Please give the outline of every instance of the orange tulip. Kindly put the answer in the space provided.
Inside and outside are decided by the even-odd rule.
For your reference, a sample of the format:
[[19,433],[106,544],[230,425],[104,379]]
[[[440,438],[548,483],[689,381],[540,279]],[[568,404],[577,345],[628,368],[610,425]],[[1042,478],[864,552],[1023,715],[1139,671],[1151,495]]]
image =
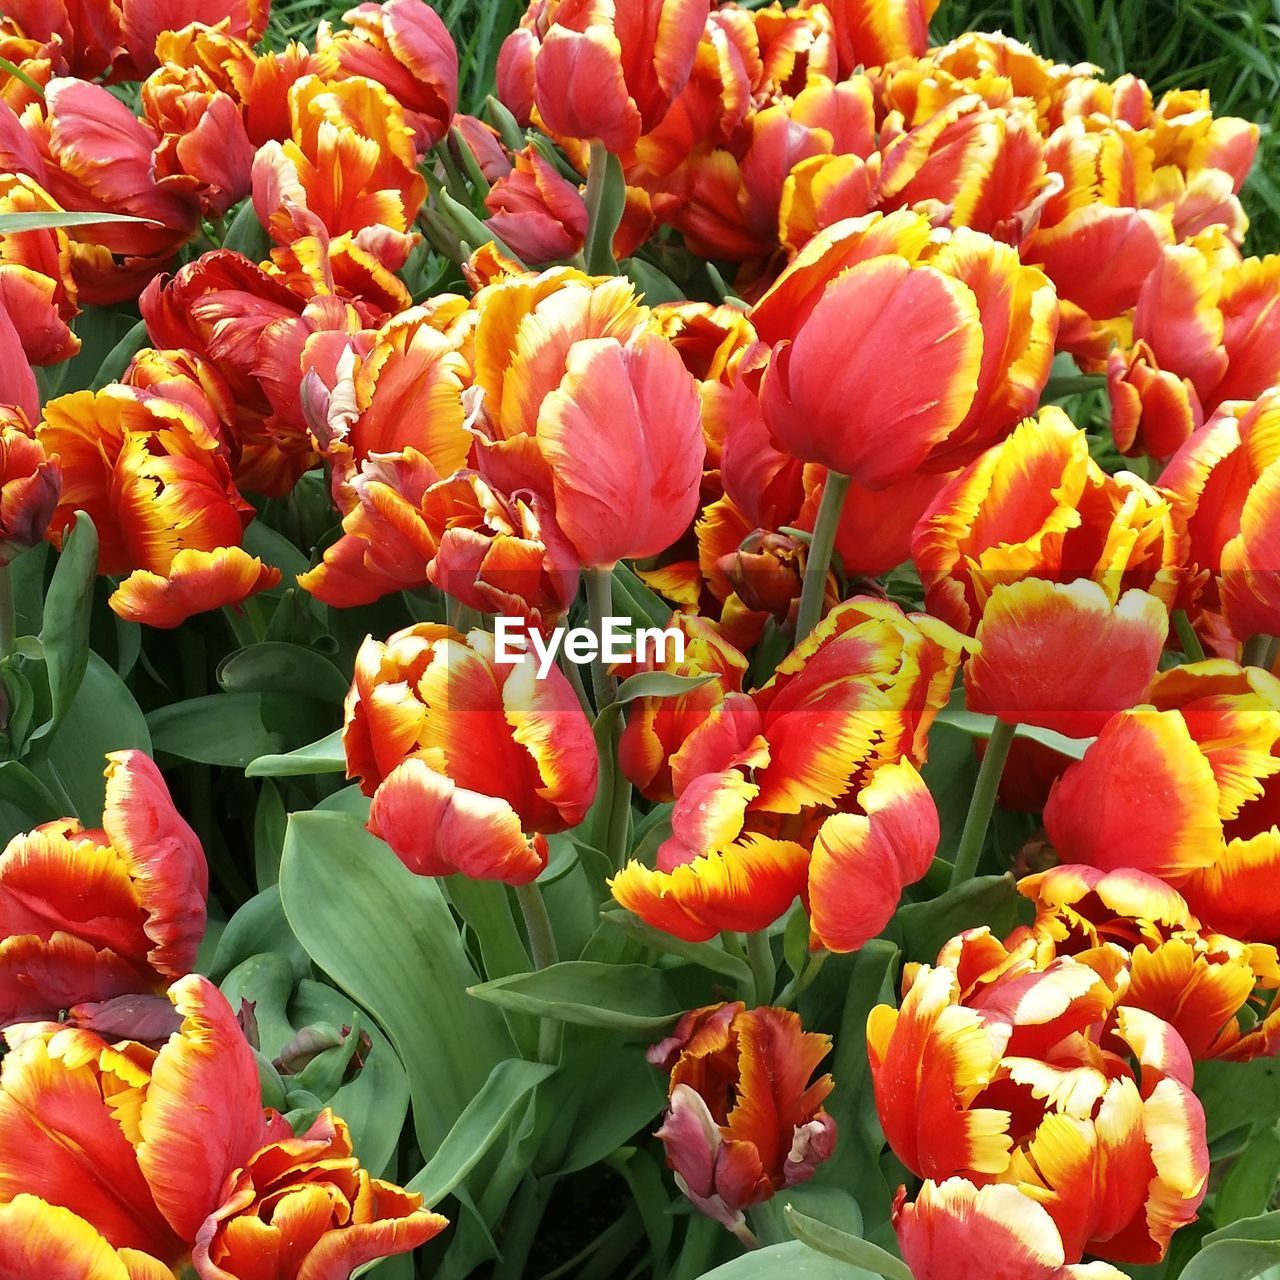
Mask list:
[[548,131],[566,138],[599,139],[611,151],[623,155],[643,134],[658,126],[688,80],[709,10],[708,0],[639,0],[635,3],[619,3],[615,0],[536,0],[501,47],[497,68],[499,97],[525,122],[534,110]]
[[929,611],[962,631],[973,631],[994,588],[1034,577],[1062,583],[1086,577],[1100,585],[1113,602],[1126,589],[1137,587],[1171,607],[1185,578],[1185,535],[1168,498],[1132,474],[1106,475],[1089,456],[1087,436],[1051,405],[1019,426],[1005,442],[994,446],[948,483],[919,524],[912,539],[912,555],[923,582]]
[[60,459],[63,473],[62,499],[54,514],[52,538],[59,545],[78,508],[92,516],[100,539],[99,573],[129,575],[112,596],[111,605],[121,616],[162,627],[173,627],[194,613],[235,603],[279,582],[279,572],[246,553],[239,544],[253,511],[235,490],[220,440],[186,403],[118,385],[96,392],[78,392],[49,402],[36,436],[41,445]]
[[1054,1219],[1038,1199],[1013,1186],[998,1183],[979,1186],[959,1177],[937,1182],[926,1179],[913,1203],[906,1202],[906,1187],[900,1188],[894,1203],[893,1219],[902,1255],[916,1280],[1125,1280],[1125,1274],[1104,1262],[1067,1264],[1064,1243]]
[[86,830],[76,819],[61,819],[14,838],[0,856],[0,1025],[32,1019],[56,1019],[61,1010],[122,995],[162,991],[167,983],[191,970],[204,932],[207,870],[199,840],[175,810],[161,774],[152,761],[136,750],[108,754],[102,830]]
[[271,0],[118,0],[122,15],[127,57],[123,65],[115,69],[116,78],[142,79],[158,66],[157,47],[162,32],[182,29],[195,22],[212,28],[224,23],[227,34],[253,45],[264,35],[269,15]]
[[[1280,967],[1274,946],[1240,941],[1204,930],[1180,894],[1158,879],[1129,868],[1107,872],[1091,867],[1070,864],[1021,880],[1018,891],[1036,906],[1036,918],[1031,928],[1016,931],[1004,944],[1011,953],[1019,950],[1025,937],[1034,940],[1041,965],[1058,955],[1073,955],[1096,969],[1113,984],[1120,1004],[1142,1009],[1168,1022],[1185,1042],[1193,1058],[1220,1057],[1238,1061],[1274,1051],[1280,1029],[1280,1010],[1268,1013],[1268,1004],[1280,984]],[[1123,955],[1123,969],[1115,968],[1115,952]]]
[[1170,1026],[1143,1010],[1114,1006],[1112,993],[1101,976],[1081,961],[1062,957],[1040,969],[1032,955],[1009,955],[983,932],[953,940],[934,966],[915,966],[907,973],[901,1011],[881,1004],[868,1019],[868,1049],[878,1111],[890,1147],[912,1173],[935,1182],[952,1177],[1011,1186],[1040,1204],[1056,1226],[1063,1254],[1045,1252],[1075,1262],[1085,1251],[1114,1261],[1153,1262],[1163,1258],[1174,1230],[1192,1221],[1207,1189],[1208,1163],[1203,1112],[1192,1090],[1192,1062],[1185,1046]]
[[1063,859],[1109,870],[1131,867],[1173,884],[1207,928],[1250,942],[1280,941],[1280,911],[1265,887],[1280,861],[1280,838],[1273,820],[1276,790],[1272,780],[1280,770],[1280,682],[1265,671],[1211,659],[1165,672],[1155,679],[1145,704],[1113,717],[1086,752],[1057,782],[1043,815],[1050,840]]
[[813,1080],[814,1071],[832,1047],[828,1036],[803,1031],[798,1014],[770,1007],[749,1009],[739,1001],[686,1012],[671,1036],[648,1050],[649,1062],[670,1074],[668,1109],[658,1133],[679,1187],[699,1211],[754,1244],[743,1210],[768,1200],[780,1190],[807,1181],[836,1148],[836,1125],[822,1105],[834,1086],[829,1074]]
[[419,152],[424,152],[444,138],[456,109],[458,89],[458,55],[453,40],[437,12],[421,0],[386,0],[378,4],[366,1],[353,7],[342,17],[348,28],[335,32],[323,22],[316,41],[316,70],[326,79],[339,80],[346,76],[363,77],[380,83],[403,108]]
[[[0,302],[15,328],[25,357],[33,365],[56,364],[77,354],[80,342],[68,325],[77,313],[77,293],[71,273],[71,245],[65,230],[51,228],[0,235]],[[34,179],[20,173],[0,175],[0,214],[58,212],[58,206]]]
[[478,630],[465,637],[444,626],[423,623],[394,634],[385,644],[368,637],[357,656],[355,680],[347,699],[343,738],[349,773],[373,799],[369,825],[414,872],[426,875],[461,874],[519,885],[533,880],[547,864],[546,836],[579,824],[596,792],[597,758],[591,727],[569,683],[556,667],[537,680],[532,655],[507,666],[496,661],[494,637]]
[[[152,154],[160,140],[158,133],[101,86],[76,79],[54,78],[47,87],[43,104],[26,109],[20,122],[7,108],[0,112],[0,151],[6,152],[6,169],[33,177],[64,210],[126,214],[145,222],[95,224],[75,229],[71,239],[71,266],[82,303],[100,305],[131,298],[199,228],[199,205],[194,180],[185,175],[156,176]],[[110,154],[110,163],[102,163],[102,154]]]
[[1129,590],[1114,604],[1100,585],[1082,578],[1066,585],[1029,577],[1017,583],[996,585],[986,603],[975,635],[980,648],[968,659],[965,670],[966,704],[971,711],[993,715],[1009,724],[1026,723],[1080,738],[1094,736],[1114,713],[1139,703],[1156,672],[1170,625],[1166,606],[1147,592]]
[[61,470],[56,458],[50,458],[37,440],[25,415],[19,408],[0,405],[0,566],[6,565],[23,552],[42,541],[48,529],[61,492]]
[[[923,464],[949,471],[1004,435],[1033,407],[1048,375],[1057,315],[1050,288],[1042,275],[1019,265],[1013,250],[964,229],[930,250],[930,225],[918,214],[903,212],[843,221],[812,239],[752,311],[755,328],[774,349],[761,391],[764,416],[777,445],[798,458],[819,463],[873,490],[907,478]],[[845,361],[834,384],[823,348],[835,331],[859,353],[856,362]],[[892,319],[899,309],[911,318],[898,325]],[[891,350],[875,343],[893,333]]]
[[58,74],[71,74],[87,81],[95,79],[109,69],[124,49],[124,34],[119,0],[7,0],[4,13],[28,38],[49,43],[58,49],[61,64]]
[[[839,75],[848,76],[861,66],[877,67],[899,59],[924,55],[928,45],[928,25],[939,5],[939,0],[820,0],[833,17],[839,56]],[[819,0],[803,0],[803,8],[817,7]]]
[[[56,1024],[10,1032],[11,1047],[0,1069],[0,1203],[21,1198],[34,1231],[61,1231],[94,1251],[102,1280],[159,1280],[190,1264],[202,1280],[252,1280],[269,1258],[280,1277],[335,1276],[372,1258],[405,1252],[438,1234],[445,1221],[421,1208],[421,1198],[370,1178],[352,1159],[345,1127],[324,1111],[310,1131],[295,1138],[282,1116],[263,1110],[256,1061],[226,1000],[209,981],[193,974],[171,985],[168,994],[177,1027],[157,1051],[127,1040],[111,1046],[92,1033]],[[286,1232],[292,1249],[279,1251]]]

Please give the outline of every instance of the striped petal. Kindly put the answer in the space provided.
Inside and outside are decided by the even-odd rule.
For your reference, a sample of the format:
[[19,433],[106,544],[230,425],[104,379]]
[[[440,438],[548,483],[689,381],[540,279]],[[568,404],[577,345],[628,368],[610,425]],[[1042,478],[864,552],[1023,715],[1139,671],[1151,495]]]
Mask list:
[[138,568],[110,596],[109,605],[123,619],[165,629],[172,629],[196,614],[226,606],[238,606],[249,596],[276,586],[281,580],[280,570],[264,563],[238,546],[225,546],[210,551],[187,549],[178,551],[164,574]]
[[123,1280],[149,1280],[173,1275],[167,1267],[136,1254],[129,1258],[116,1251],[88,1222],[66,1209],[22,1193],[6,1204],[0,1205],[0,1280]]

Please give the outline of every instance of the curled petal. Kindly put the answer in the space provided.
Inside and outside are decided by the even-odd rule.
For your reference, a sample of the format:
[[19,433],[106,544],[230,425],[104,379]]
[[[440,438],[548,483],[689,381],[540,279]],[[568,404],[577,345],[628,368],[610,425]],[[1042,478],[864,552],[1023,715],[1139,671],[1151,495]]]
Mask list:
[[176,553],[165,575],[140,568],[129,575],[109,598],[110,607],[123,619],[171,630],[195,614],[226,606],[237,606],[250,596],[278,585],[281,575],[279,569],[266,564],[240,547],[221,547],[211,551],[185,549]]

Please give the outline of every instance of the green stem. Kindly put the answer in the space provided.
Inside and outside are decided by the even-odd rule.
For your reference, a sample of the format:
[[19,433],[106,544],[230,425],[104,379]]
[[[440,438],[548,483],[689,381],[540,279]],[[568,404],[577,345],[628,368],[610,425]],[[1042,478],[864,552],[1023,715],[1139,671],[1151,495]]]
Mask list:
[[[588,217],[588,223],[585,241],[585,258],[587,270],[594,274],[612,275],[617,271],[617,264],[613,257],[612,241],[622,209],[614,211],[607,208],[606,196],[608,192],[610,169],[615,160],[600,140],[590,142],[588,175],[584,199]],[[612,221],[614,226],[604,226],[603,221]]]
[[810,954],[802,972],[791,981],[779,996],[775,1002],[780,1007],[788,1008],[793,1006],[795,1002],[814,982],[825,964],[830,953],[824,949]]
[[543,1181],[530,1174],[525,1178],[505,1218],[505,1227],[501,1241],[502,1256],[492,1270],[492,1280],[517,1280],[525,1275],[527,1262],[550,1197],[550,1189]]
[[612,615],[612,567],[606,568],[588,568],[583,570],[588,614],[592,628],[600,643],[596,654],[591,663],[592,687],[598,713],[615,700],[617,689],[617,680],[608,670],[604,654],[604,620]]
[[1249,638],[1245,643],[1242,650],[1241,665],[1248,666],[1267,667],[1272,640],[1270,636],[1260,633]]
[[757,1005],[768,1005],[772,1002],[776,980],[776,964],[767,931],[762,930],[746,935],[746,950],[751,969],[755,979],[755,1001]]
[[1201,642],[1194,630],[1186,611],[1181,608],[1173,612],[1173,621],[1178,640],[1184,654],[1189,662],[1199,662],[1204,660],[1206,655]]
[[0,658],[7,658],[13,653],[16,638],[16,613],[9,564],[0,565]]
[[[607,810],[601,820],[603,828],[602,850],[615,870],[622,867],[628,853],[630,826],[631,786],[618,766],[619,748],[623,725],[621,715],[613,713],[607,732],[598,738],[600,758],[599,785],[601,795],[608,798]],[[591,666],[592,686],[598,715],[605,712],[616,700],[617,680],[608,670],[604,655],[605,619],[612,615],[612,567],[584,569],[584,577],[589,617],[593,629],[600,642]],[[596,836],[601,834],[597,825]]]
[[975,873],[985,840],[999,784],[1014,736],[1016,726],[997,719],[992,731],[981,764],[955,859],[951,880],[953,887],[972,879]]
[[[558,950],[551,920],[541,891],[535,882],[517,886],[515,890],[525,923],[532,962],[537,971],[558,963]],[[538,1056],[542,1062],[554,1062],[559,1058],[561,1024],[554,1019],[543,1017],[540,1026]]]
[[827,578],[837,532],[850,482],[849,477],[833,472],[828,472],[807,557],[796,629],[796,645],[800,644],[816,626],[820,620]]

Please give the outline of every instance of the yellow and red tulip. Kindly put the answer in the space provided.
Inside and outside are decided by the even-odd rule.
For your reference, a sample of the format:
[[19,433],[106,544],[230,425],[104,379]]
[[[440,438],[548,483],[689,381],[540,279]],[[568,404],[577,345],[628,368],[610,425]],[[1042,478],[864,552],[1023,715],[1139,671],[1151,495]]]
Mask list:
[[462,874],[521,885],[536,878],[548,860],[547,835],[575,826],[585,816],[597,789],[597,756],[591,727],[567,679],[553,667],[539,681],[531,655],[507,666],[496,662],[494,637],[478,630],[465,636],[444,626],[423,623],[397,633],[384,643],[367,638],[357,657],[355,681],[348,696],[343,737],[350,775],[373,800],[369,825],[413,871],[426,875]]
[[748,1239],[744,1210],[769,1199],[780,1190],[807,1181],[836,1148],[836,1125],[822,1105],[834,1086],[831,1076],[812,1077],[831,1047],[830,1037],[804,1031],[798,1015],[788,1010],[767,1007],[751,1009],[738,1001],[686,1012],[671,1036],[648,1050],[649,1061],[669,1074],[669,1106],[658,1134],[678,1184],[697,1210]]
[[24,551],[42,541],[49,528],[61,491],[61,470],[56,458],[50,458],[35,437],[33,429],[21,409],[0,404],[0,565],[6,565]]
[[72,818],[51,822],[12,839],[0,858],[0,1023],[57,1018],[60,1010],[124,995],[154,993],[192,969],[205,926],[206,862],[198,839],[175,809],[158,768],[138,751],[109,754],[102,829],[88,830]]

